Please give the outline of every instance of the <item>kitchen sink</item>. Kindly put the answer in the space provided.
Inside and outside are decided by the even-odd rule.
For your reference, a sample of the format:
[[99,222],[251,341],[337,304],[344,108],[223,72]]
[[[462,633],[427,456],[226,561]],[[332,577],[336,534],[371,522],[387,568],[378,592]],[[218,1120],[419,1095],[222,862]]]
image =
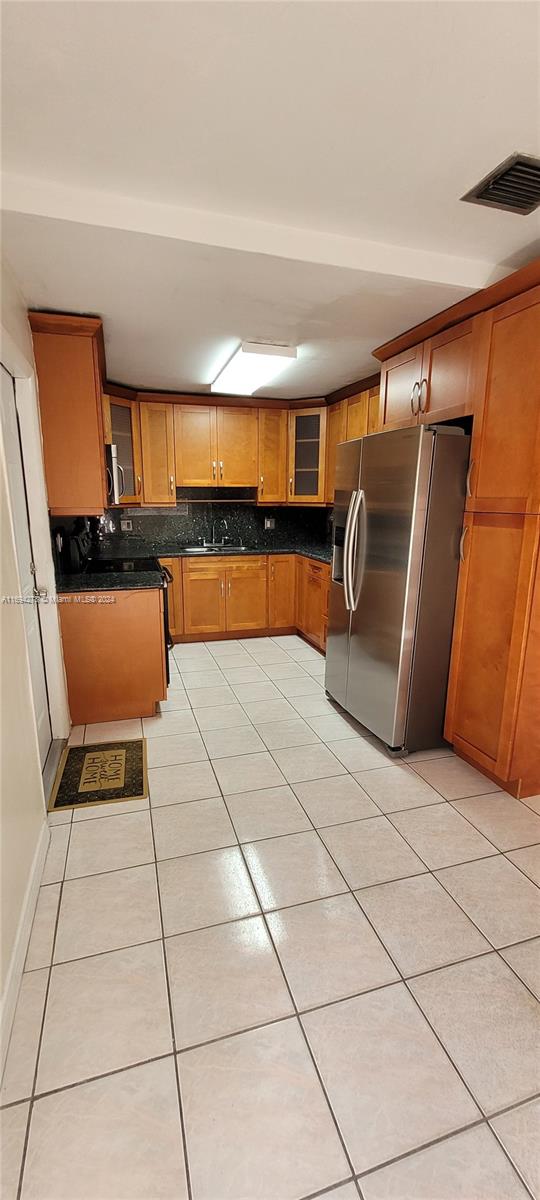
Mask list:
[[224,545],[192,546],[183,547],[183,552],[187,554],[208,555],[220,555],[230,553],[236,553],[247,550],[244,545],[235,545],[228,544]]

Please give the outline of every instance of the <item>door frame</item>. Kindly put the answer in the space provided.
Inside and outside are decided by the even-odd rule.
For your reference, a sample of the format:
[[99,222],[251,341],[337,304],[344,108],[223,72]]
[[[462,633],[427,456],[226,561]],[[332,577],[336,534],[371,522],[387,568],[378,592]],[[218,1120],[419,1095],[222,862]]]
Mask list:
[[52,736],[53,740],[68,738],[71,727],[56,598],[56,583],[50,536],[49,518],[42,449],[41,431],[34,364],[21,350],[3,323],[0,327],[2,364],[14,379],[15,398],[19,423],[23,469],[26,484],[30,535],[36,569],[36,584],[47,589],[50,602],[40,605],[41,632]]

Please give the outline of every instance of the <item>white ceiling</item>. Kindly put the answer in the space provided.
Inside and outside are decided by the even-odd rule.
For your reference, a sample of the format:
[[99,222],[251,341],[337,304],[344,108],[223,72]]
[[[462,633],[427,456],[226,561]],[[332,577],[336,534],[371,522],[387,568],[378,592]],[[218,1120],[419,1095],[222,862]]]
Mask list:
[[265,394],[298,396],[324,393],[374,370],[371,347],[534,257],[540,232],[537,214],[526,218],[459,203],[460,196],[511,152],[539,153],[539,5],[530,2],[491,0],[436,2],[330,0],[182,2],[107,0],[97,3],[9,1],[3,5],[4,167],[4,251],[30,305],[98,313],[104,318],[109,377],[143,386],[203,391],[240,339],[298,343],[300,360]]

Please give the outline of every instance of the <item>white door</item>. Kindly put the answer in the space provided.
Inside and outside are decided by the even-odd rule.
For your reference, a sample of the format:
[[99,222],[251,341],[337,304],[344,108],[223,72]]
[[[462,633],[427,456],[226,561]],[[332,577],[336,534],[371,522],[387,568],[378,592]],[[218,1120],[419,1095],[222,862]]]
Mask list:
[[1,420],[6,460],[9,491],[13,516],[16,550],[23,601],[22,607],[25,623],[41,763],[43,769],[51,743],[51,728],[39,613],[39,604],[34,598],[35,579],[33,572],[33,560],[24,473],[13,377],[1,365]]

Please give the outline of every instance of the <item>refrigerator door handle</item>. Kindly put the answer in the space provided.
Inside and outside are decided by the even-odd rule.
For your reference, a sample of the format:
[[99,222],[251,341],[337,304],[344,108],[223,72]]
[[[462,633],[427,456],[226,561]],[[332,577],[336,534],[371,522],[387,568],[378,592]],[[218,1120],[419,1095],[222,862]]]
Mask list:
[[[365,493],[363,489],[358,492],[358,497],[355,516],[354,552],[351,556],[351,573],[350,577],[351,607],[353,612],[357,611],[365,569],[366,545],[366,522]],[[355,569],[360,558],[361,567],[359,572]],[[355,581],[358,574],[358,578],[355,587]]]
[[353,515],[357,496],[357,492],[354,489],[351,493],[347,514],[345,528],[343,552],[343,580],[345,607],[347,611],[351,611],[350,574],[349,569],[349,565],[351,542],[351,530],[353,519]]

